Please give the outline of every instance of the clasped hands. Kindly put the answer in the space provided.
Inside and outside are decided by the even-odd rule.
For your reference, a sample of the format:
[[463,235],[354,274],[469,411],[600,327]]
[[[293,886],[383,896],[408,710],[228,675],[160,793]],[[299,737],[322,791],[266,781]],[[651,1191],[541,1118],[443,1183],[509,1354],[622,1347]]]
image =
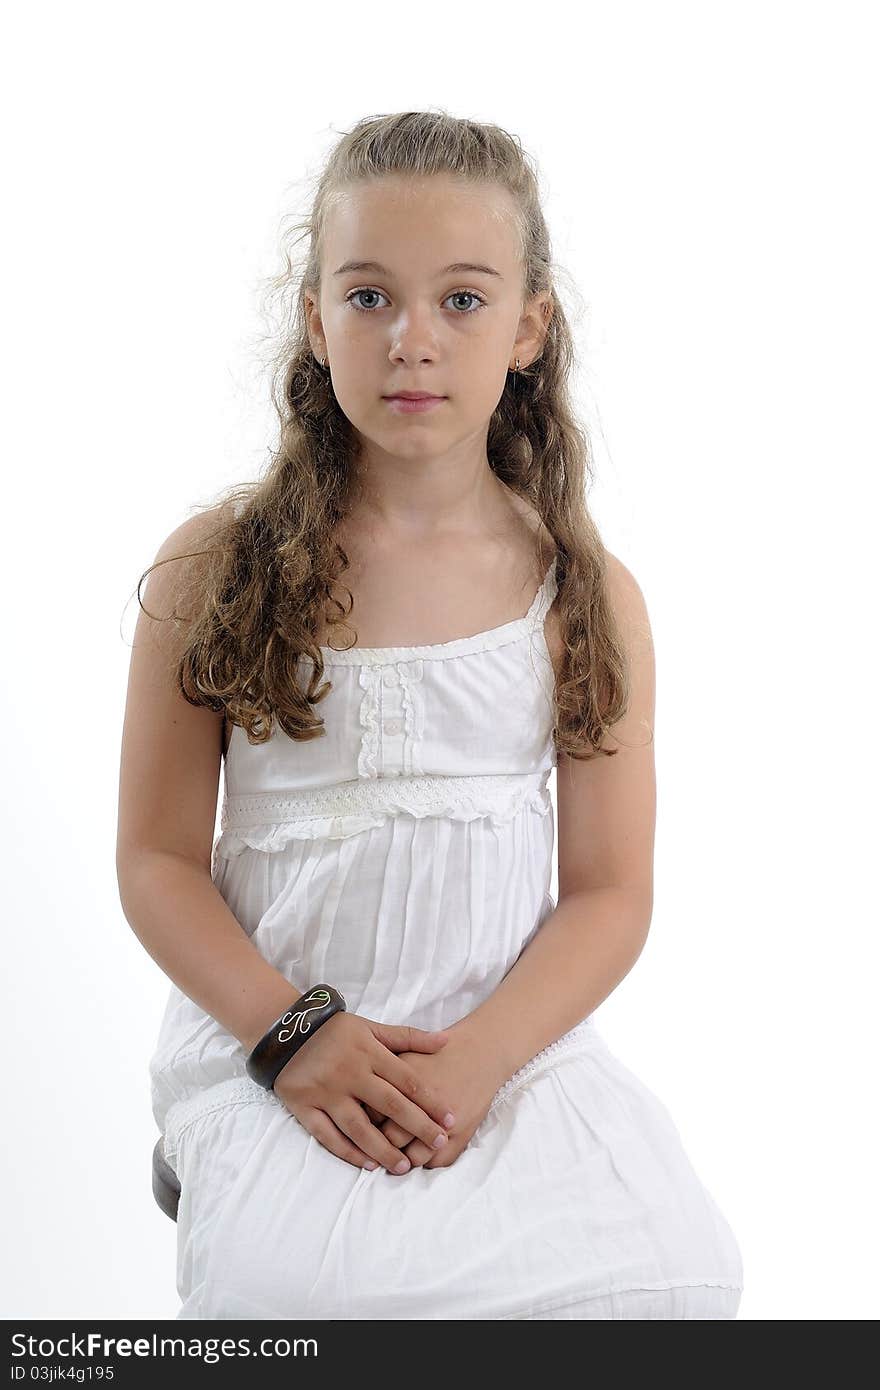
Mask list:
[[506,1078],[491,1057],[475,1055],[474,1040],[454,1027],[448,1029],[449,1040],[434,1053],[404,1051],[398,1054],[415,1071],[421,1074],[446,1098],[455,1117],[448,1141],[440,1150],[432,1149],[372,1106],[363,1105],[367,1115],[393,1145],[401,1149],[413,1167],[437,1168],[451,1165],[465,1148],[488,1112],[495,1094]]

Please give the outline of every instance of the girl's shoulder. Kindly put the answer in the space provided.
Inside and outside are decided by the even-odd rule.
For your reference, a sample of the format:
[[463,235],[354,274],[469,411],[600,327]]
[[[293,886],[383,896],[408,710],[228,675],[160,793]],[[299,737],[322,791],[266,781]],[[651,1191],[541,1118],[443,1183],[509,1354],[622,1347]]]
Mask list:
[[[541,575],[545,575],[555,560],[557,552],[555,540],[537,510],[523,498],[511,493],[511,500],[521,518],[528,537],[527,542],[533,549],[537,538],[541,558]],[[544,634],[555,672],[559,674],[562,667],[564,651],[555,592],[547,613],[544,624]]]

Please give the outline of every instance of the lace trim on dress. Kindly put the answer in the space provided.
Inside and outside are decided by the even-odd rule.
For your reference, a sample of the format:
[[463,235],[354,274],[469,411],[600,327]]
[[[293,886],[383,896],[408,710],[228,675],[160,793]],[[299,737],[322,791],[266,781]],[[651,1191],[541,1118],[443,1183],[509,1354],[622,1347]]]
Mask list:
[[[395,663],[402,694],[405,738],[404,749],[404,774],[422,776],[423,770],[418,753],[424,730],[425,714],[420,684],[423,674],[423,663],[420,659]],[[358,757],[358,774],[360,778],[376,779],[379,774],[378,763],[380,744],[380,705],[382,673],[377,667],[362,666],[358,673],[358,682],[364,692],[359,707],[359,723],[361,731],[361,742]]]
[[567,1055],[579,1053],[595,1043],[599,1038],[592,1016],[588,1016],[568,1032],[548,1045],[527,1062],[504,1083],[495,1094],[488,1113],[492,1113],[496,1108],[527,1082],[553,1067]]
[[[268,1091],[245,1074],[231,1077],[190,1098],[172,1103],[166,1115],[163,1143],[165,1159],[175,1171],[177,1153],[182,1136],[191,1124],[207,1115],[238,1105],[270,1104],[286,1110],[283,1102],[274,1091]],[[499,1106],[530,1081],[554,1067],[567,1056],[575,1055],[601,1043],[600,1036],[590,1015],[567,1033],[543,1049],[514,1073],[497,1091],[486,1115],[491,1115]]]
[[453,776],[424,776],[412,778],[372,778],[294,794],[261,794],[226,797],[221,810],[221,833],[214,850],[221,858],[233,858],[249,848],[272,852],[281,850],[291,839],[344,838],[382,823],[390,816],[405,813],[416,817],[441,816],[462,822],[485,818],[499,825],[509,822],[528,805],[544,816],[553,810],[548,785],[550,769],[530,773]]
[[269,1091],[245,1074],[226,1079],[187,1099],[175,1101],[168,1109],[163,1136],[163,1148],[165,1160],[179,1178],[177,1159],[179,1145],[184,1134],[191,1124],[207,1115],[238,1105],[261,1104],[271,1104],[284,1110],[288,1109],[274,1091]]
[[423,776],[423,768],[419,759],[419,750],[423,736],[425,719],[425,707],[420,685],[423,675],[423,662],[418,659],[408,663],[401,663],[398,668],[403,697],[405,744],[405,764],[404,771],[411,776]]
[[362,732],[361,743],[358,760],[358,775],[362,778],[376,779],[378,775],[377,761],[379,745],[379,684],[381,677],[379,670],[363,667],[359,673],[359,683],[364,692],[359,709],[359,719]]

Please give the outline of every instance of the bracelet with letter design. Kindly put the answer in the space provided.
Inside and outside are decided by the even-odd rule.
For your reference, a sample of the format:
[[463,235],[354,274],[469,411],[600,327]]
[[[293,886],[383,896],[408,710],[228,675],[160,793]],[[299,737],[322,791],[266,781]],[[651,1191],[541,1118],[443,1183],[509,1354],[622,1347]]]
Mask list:
[[253,1048],[246,1062],[246,1069],[249,1076],[267,1090],[271,1090],[278,1075],[289,1060],[318,1028],[337,1012],[346,1010],[346,1002],[341,993],[329,985],[321,984],[312,987],[295,1002],[272,1026]]

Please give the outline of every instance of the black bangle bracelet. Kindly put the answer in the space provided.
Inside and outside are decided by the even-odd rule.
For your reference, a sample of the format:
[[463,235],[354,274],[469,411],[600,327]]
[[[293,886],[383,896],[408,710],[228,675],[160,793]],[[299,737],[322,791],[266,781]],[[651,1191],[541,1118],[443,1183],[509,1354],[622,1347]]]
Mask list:
[[337,1012],[346,1010],[346,1003],[342,995],[330,985],[322,984],[313,987],[299,998],[272,1026],[254,1047],[246,1062],[246,1069],[249,1076],[267,1090],[271,1090],[278,1075],[289,1060],[318,1028]]

